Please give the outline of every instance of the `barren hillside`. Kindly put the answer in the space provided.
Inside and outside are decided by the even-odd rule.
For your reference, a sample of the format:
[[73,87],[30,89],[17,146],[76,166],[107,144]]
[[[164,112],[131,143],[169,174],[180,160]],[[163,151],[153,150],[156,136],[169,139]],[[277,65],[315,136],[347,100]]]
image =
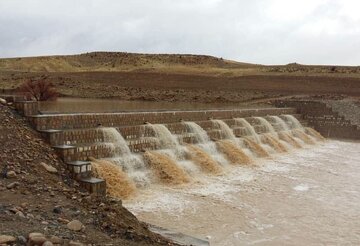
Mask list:
[[88,97],[115,97],[130,100],[196,101],[207,102],[212,101],[237,102],[282,95],[312,94],[345,94],[355,96],[360,96],[360,66],[311,66],[294,63],[285,65],[278,65],[268,66],[237,62],[211,56],[182,54],[139,54],[119,52],[93,52],[79,55],[17,58],[8,58],[0,59],[0,89],[7,90],[14,90],[25,80],[42,78],[52,81],[58,88],[60,93],[65,96]]

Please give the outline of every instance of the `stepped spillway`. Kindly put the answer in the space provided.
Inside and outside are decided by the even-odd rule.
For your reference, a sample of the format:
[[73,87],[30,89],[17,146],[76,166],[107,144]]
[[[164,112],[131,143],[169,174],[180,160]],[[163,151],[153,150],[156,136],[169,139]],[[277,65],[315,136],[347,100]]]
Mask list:
[[[243,165],[256,164],[258,158],[268,158],[275,154],[280,154],[320,142],[323,138],[315,130],[304,128],[299,120],[301,116],[296,114],[291,109],[273,110],[233,111],[211,111],[206,113],[210,116],[222,116],[222,118],[214,119],[200,114],[195,116],[192,111],[188,114],[198,120],[182,120],[176,121],[177,117],[176,113],[162,112],[152,114],[137,114],[144,122],[135,125],[135,114],[126,114],[129,118],[125,124],[119,114],[104,114],[105,119],[99,119],[104,124],[97,124],[97,127],[85,128],[100,115],[95,115],[82,125],[74,122],[74,126],[80,128],[49,131],[50,142],[57,147],[66,161],[86,161],[93,157],[94,169],[100,170],[96,176],[106,179],[114,179],[111,175],[105,175],[99,167],[101,161],[110,162],[117,166],[123,176],[136,186],[136,190],[143,189],[151,189],[151,185],[158,185],[171,186],[196,182],[206,175],[226,175],[230,172],[233,165]],[[62,116],[70,122],[80,117],[79,115]],[[156,123],[162,116],[165,123]],[[83,120],[88,119],[89,115],[83,114]],[[114,121],[103,121],[112,118],[116,117]],[[185,118],[186,114],[182,112],[178,113]],[[269,112],[275,115],[261,115]],[[104,170],[109,170],[112,168],[108,165]],[[157,119],[150,122],[146,119]],[[114,181],[107,184],[113,185]]]

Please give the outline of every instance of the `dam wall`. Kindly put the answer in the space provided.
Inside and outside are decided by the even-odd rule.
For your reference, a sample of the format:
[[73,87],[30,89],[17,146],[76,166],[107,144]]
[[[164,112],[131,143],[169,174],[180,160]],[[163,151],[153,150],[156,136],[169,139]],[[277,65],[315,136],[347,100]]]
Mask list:
[[73,114],[34,115],[30,116],[29,119],[34,128],[38,130],[56,129],[90,128],[99,126],[110,127],[136,125],[144,124],[145,122],[149,122],[153,124],[160,124],[177,122],[182,121],[200,121],[212,119],[227,119],[256,116],[263,116],[275,114],[291,114],[297,111],[292,108],[284,108],[280,109],[272,108],[265,108],[263,109],[248,109],[226,110],[212,110],[190,111],[167,111],[145,112],[104,113],[95,113]]
[[[206,173],[219,173],[231,164],[247,164],[252,163],[254,158],[266,158],[273,154],[287,152],[294,148],[300,148],[316,144],[317,141],[323,141],[323,137],[312,129],[307,127],[307,122],[311,117],[304,118],[295,107],[268,108],[252,109],[215,110],[165,111],[137,112],[95,113],[57,114],[40,114],[36,103],[15,102],[15,106],[21,114],[27,117],[30,123],[56,151],[60,157],[65,163],[73,178],[77,180],[83,188],[95,193],[104,194],[108,192],[106,179],[103,175],[117,173],[129,187],[133,190],[139,187],[146,187],[153,183],[175,184],[186,183],[194,176]],[[114,178],[111,174],[108,178]]]
[[324,136],[328,138],[350,139],[359,140],[360,138],[360,127],[352,122],[351,120],[340,114],[334,110],[329,103],[324,102],[320,101],[288,100],[280,100],[275,102],[275,106],[280,107],[291,107],[296,108],[298,114],[301,114],[311,127],[312,127],[319,132]]

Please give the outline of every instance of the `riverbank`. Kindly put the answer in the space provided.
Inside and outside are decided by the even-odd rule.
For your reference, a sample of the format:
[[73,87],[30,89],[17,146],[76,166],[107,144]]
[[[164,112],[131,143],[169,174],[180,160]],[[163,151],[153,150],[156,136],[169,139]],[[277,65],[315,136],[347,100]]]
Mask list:
[[[18,245],[25,245],[29,234],[34,232],[41,233],[44,237],[38,236],[36,240],[48,240],[62,244],[81,245],[76,243],[99,245],[173,245],[165,239],[149,231],[146,225],[140,221],[126,209],[122,205],[121,200],[91,196],[86,192],[79,191],[79,185],[69,177],[64,165],[49,145],[45,143],[38,133],[31,129],[23,118],[19,116],[9,107],[0,105],[0,185],[0,235],[7,235],[9,240],[15,240]],[[0,236],[0,240],[7,239]]]

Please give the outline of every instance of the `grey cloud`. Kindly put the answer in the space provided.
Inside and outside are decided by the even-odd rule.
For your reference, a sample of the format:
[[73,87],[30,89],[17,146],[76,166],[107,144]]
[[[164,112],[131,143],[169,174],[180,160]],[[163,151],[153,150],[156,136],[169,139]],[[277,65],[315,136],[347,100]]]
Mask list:
[[151,0],[76,0],[0,0],[0,57],[7,57],[78,53],[92,51],[120,51],[158,53],[183,53],[206,54],[242,61],[269,64],[282,64],[296,61],[309,64],[327,64],[331,63],[357,65],[360,60],[360,19],[353,9],[360,6],[356,0],[305,0],[301,1],[287,0],[257,0],[253,1],[237,0]]

